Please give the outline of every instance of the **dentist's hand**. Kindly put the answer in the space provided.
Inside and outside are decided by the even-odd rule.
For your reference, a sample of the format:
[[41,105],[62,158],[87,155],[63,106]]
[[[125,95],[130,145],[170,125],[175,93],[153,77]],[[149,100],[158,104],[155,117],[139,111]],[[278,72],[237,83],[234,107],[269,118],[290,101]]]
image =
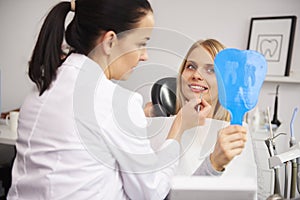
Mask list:
[[228,163],[236,156],[240,154],[244,148],[247,140],[246,129],[245,127],[238,125],[231,125],[227,127],[222,129],[218,132],[218,136],[217,141],[215,145],[214,151],[211,153],[210,158],[211,163],[214,168],[218,171],[223,171]]
[[147,102],[145,105],[144,110],[145,116],[148,117],[155,117],[154,112],[154,107],[152,102]]
[[[179,141],[180,143],[181,137],[182,135],[185,130],[195,127],[195,126],[204,125],[206,117],[207,117],[210,112],[211,108],[211,106],[208,102],[203,99],[193,99],[188,102],[181,108],[177,114],[170,131],[168,137],[168,139],[175,139]],[[197,113],[197,108],[199,104],[201,106],[201,110]]]

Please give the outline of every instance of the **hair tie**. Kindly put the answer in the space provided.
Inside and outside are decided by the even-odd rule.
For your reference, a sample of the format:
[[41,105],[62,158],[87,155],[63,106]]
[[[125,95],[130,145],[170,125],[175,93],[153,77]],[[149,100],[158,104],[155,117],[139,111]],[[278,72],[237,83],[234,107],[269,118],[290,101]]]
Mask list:
[[74,12],[75,12],[75,0],[71,0],[70,5],[71,3],[70,8],[71,6],[71,11]]

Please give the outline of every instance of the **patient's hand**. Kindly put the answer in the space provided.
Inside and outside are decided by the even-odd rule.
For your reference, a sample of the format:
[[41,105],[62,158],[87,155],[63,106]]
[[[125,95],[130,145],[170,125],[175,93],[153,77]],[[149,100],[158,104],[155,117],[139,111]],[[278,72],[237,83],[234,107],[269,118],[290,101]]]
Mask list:
[[146,103],[146,104],[144,108],[144,112],[146,117],[155,117],[154,112],[154,107],[152,103],[153,102],[150,102]]
[[227,127],[222,129],[218,132],[218,136],[216,144],[214,150],[211,154],[210,156],[210,160],[212,165],[217,171],[221,171],[225,169],[225,167],[233,158],[241,153],[245,146],[246,140],[247,142],[246,128],[243,127],[239,125],[231,125]]

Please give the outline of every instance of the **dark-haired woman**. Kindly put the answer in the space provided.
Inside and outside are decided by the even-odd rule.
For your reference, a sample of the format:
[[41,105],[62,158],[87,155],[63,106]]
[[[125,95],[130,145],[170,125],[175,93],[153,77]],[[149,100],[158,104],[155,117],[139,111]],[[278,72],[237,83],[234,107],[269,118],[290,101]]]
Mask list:
[[[29,64],[29,77],[36,84],[36,88],[28,96],[21,107],[18,128],[17,154],[14,163],[12,174],[12,185],[9,191],[8,199],[98,199],[163,199],[169,191],[171,179],[178,163],[179,149],[179,141],[184,130],[203,124],[211,106],[205,101],[195,98],[185,105],[178,114],[169,133],[168,137],[159,152],[154,152],[147,137],[146,127],[147,125],[142,106],[142,97],[138,94],[122,88],[110,80],[126,80],[132,70],[138,65],[139,61],[146,61],[148,57],[145,46],[150,37],[154,25],[153,12],[149,3],[145,0],[78,0],[69,2],[60,2],[48,14],[42,27]],[[72,50],[65,59],[61,59],[62,51],[61,47],[64,38]],[[74,11],[74,17],[65,31],[64,26],[66,16],[70,11]],[[195,107],[200,104],[203,108],[200,112],[196,112]]]

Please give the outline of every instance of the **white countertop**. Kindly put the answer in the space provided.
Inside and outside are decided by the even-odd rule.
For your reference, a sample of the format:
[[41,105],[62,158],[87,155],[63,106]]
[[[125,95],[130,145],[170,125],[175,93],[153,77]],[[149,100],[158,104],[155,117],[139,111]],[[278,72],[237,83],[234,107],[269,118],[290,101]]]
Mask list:
[[17,138],[17,134],[16,132],[12,132],[9,128],[10,127],[6,125],[4,120],[1,119],[0,122],[0,144],[4,144],[15,145]]

